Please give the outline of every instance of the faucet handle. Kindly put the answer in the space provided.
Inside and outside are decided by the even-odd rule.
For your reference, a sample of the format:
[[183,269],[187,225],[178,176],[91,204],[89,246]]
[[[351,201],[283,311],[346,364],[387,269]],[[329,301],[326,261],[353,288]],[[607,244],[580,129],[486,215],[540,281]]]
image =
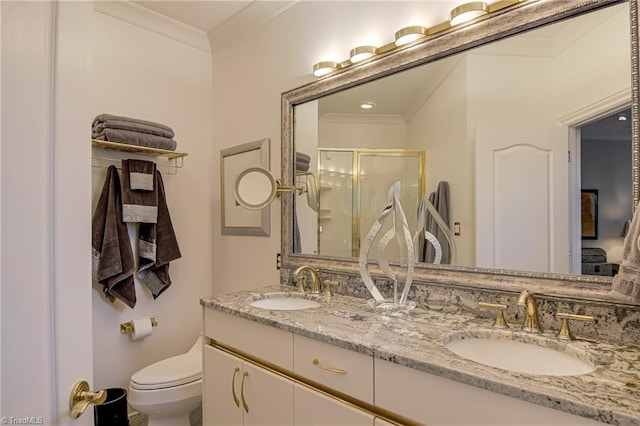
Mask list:
[[334,280],[325,280],[324,283],[324,295],[327,296],[331,296],[332,294],[331,287],[339,285],[339,282]]
[[297,289],[298,291],[303,292],[305,291],[305,286],[306,276],[298,276],[297,278],[296,276]]
[[581,321],[594,323],[595,321],[593,316],[582,315],[566,313],[557,312],[556,315],[557,318],[562,320],[561,327],[558,338],[562,340],[571,340],[572,338],[571,333],[569,327],[569,320]]
[[482,302],[478,302],[479,307],[485,308],[496,309],[497,313],[496,319],[492,327],[499,328],[508,328],[508,325],[504,317],[504,312],[508,307],[507,305],[501,304]]

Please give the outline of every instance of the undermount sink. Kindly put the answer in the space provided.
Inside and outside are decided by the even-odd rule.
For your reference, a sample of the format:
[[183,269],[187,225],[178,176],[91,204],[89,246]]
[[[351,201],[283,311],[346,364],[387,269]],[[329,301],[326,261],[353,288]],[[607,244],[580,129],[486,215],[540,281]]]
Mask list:
[[299,310],[317,308],[322,305],[316,301],[310,298],[305,294],[300,294],[279,292],[277,293],[267,293],[257,296],[252,296],[247,300],[247,304],[253,307],[270,310]]
[[487,335],[463,336],[450,336],[445,346],[450,351],[461,357],[489,366],[517,372],[535,375],[564,376],[573,376],[591,373],[595,370],[595,366],[590,362],[584,359],[586,355],[582,353],[578,349],[569,347],[570,343],[561,343],[538,336],[521,336],[517,333],[512,332],[503,334],[491,333]]

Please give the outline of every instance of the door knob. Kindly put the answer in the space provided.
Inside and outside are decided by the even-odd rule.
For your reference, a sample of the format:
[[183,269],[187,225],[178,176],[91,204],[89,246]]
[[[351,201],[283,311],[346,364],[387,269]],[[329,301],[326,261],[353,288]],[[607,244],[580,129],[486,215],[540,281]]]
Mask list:
[[99,405],[103,404],[107,398],[107,393],[104,389],[97,392],[93,392],[89,390],[88,382],[84,381],[79,381],[73,386],[70,398],[70,403],[71,417],[75,419],[82,415],[86,409],[90,404]]

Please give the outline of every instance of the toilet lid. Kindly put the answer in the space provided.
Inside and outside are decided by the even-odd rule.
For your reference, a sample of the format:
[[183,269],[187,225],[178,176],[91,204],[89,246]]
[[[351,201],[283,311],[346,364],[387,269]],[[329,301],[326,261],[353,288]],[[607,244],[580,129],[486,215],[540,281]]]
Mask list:
[[132,375],[130,384],[132,388],[142,390],[160,389],[182,385],[198,380],[202,378],[202,355],[200,351],[195,351],[165,359],[150,365],[138,371]]

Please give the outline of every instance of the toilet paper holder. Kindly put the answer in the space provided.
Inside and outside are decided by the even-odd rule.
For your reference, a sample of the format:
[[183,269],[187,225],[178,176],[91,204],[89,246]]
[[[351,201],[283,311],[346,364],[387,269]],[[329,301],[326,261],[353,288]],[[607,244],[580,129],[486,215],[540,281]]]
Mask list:
[[[120,326],[120,333],[123,334],[132,333],[133,331],[133,323],[134,322],[130,321],[129,322],[121,323]],[[152,327],[157,327],[158,323],[154,317],[150,317],[150,319]]]

